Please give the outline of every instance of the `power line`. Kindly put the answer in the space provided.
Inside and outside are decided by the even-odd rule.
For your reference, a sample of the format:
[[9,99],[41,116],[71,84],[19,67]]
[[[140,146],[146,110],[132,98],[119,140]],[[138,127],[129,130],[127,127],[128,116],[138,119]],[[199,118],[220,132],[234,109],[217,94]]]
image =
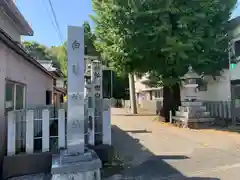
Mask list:
[[[52,17],[49,10],[47,6],[46,5],[46,9],[49,17],[51,21],[51,23],[59,38],[61,40],[59,33],[56,26],[53,21]],[[42,1],[45,6],[44,0],[42,0]]]
[[55,11],[53,7],[53,5],[51,1],[52,0],[48,0],[48,2],[50,6],[54,19],[57,31],[58,31],[59,37],[62,43],[63,45],[64,43],[62,33],[61,34],[59,23],[58,23]]

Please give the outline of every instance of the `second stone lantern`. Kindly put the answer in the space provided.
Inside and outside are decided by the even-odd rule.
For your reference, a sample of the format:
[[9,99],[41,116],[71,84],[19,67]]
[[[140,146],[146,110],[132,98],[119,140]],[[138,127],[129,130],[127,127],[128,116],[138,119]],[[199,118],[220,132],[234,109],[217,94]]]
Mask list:
[[206,111],[206,107],[203,104],[199,99],[198,87],[197,80],[202,78],[195,72],[194,72],[191,66],[189,66],[188,71],[185,75],[181,78],[183,82],[183,91],[184,97],[182,103],[181,101],[181,106],[179,106],[177,113],[176,111],[176,116],[172,117],[173,121],[178,122],[180,122],[185,128],[190,127],[194,127],[199,126],[200,123],[211,123],[215,120],[214,119],[210,117],[210,113]]

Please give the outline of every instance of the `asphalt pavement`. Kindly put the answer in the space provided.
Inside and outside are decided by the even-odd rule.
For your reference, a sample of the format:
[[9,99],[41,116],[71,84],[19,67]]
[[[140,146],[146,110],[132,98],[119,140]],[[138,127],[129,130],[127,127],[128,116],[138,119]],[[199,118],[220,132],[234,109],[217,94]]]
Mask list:
[[124,170],[120,173],[116,174],[109,179],[113,180],[128,179],[151,180],[225,180],[240,180],[240,133],[235,133],[211,130],[197,130],[185,129],[176,127],[156,121],[154,115],[146,114],[140,114],[135,116],[131,115],[125,109],[112,109],[112,138],[113,144],[121,159],[124,165]]

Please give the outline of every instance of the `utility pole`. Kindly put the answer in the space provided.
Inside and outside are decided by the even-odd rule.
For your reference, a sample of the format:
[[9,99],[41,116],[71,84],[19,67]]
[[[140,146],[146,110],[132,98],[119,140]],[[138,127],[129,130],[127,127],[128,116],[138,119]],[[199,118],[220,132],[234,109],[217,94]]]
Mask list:
[[132,114],[137,114],[136,98],[135,89],[135,84],[134,75],[133,73],[129,73],[128,78],[129,76],[129,88],[130,98],[130,102],[131,110]]
[[[228,45],[228,54],[229,70],[229,81],[230,95],[230,99],[231,103],[230,108],[231,108],[232,120],[231,124],[234,128],[237,124],[235,114],[235,108],[234,110],[235,105],[234,102],[234,98],[235,94],[234,89],[231,84],[231,74],[234,68],[236,68],[237,61],[235,65],[235,62],[233,66],[232,65],[232,55],[234,55],[233,48],[233,43],[235,43],[230,41]],[[234,58],[236,58],[235,56]]]

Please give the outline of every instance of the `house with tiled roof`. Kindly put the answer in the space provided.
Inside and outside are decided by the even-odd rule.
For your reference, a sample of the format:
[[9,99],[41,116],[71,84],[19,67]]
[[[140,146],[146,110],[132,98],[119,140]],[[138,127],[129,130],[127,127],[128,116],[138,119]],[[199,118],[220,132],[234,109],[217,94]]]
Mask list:
[[22,36],[32,36],[34,32],[26,20],[18,9],[14,1],[12,0],[0,0],[0,70],[0,165],[6,148],[6,117],[8,111],[25,109],[26,108],[36,106],[42,106],[53,103],[52,102],[53,84],[55,76],[27,53],[21,44],[21,40]]

